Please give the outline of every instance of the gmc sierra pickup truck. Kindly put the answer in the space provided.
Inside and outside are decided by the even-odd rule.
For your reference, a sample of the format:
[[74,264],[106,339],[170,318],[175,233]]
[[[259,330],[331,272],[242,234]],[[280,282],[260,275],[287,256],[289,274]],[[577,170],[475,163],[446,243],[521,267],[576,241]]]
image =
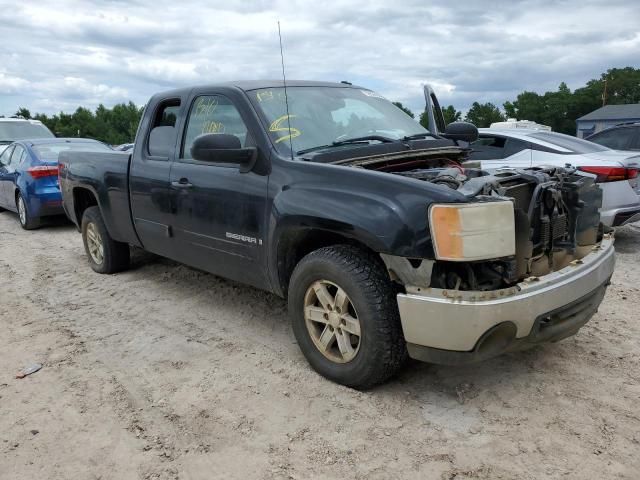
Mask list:
[[472,362],[575,334],[597,310],[614,269],[613,239],[603,231],[598,218],[602,195],[593,178],[570,169],[535,169],[488,172],[462,166],[469,152],[457,143],[478,138],[474,125],[453,122],[440,134],[431,133],[374,91],[344,83],[254,81],[186,88],[157,94],[147,103],[131,153],[64,152],[60,157],[59,173],[65,211],[81,232],[90,267],[102,274],[127,269],[131,245],[209,272],[287,297],[294,334],[305,357],[316,371],[335,382],[364,389],[390,378],[408,357],[444,365]]

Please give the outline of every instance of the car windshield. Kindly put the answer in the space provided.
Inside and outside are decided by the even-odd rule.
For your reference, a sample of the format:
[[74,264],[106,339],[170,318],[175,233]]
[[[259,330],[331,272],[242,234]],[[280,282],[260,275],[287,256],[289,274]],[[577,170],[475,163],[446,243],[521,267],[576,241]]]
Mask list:
[[610,150],[609,148],[599,145],[589,141],[558,133],[540,132],[530,134],[529,136],[560,147],[569,150],[574,153],[579,154],[584,154],[600,152]]
[[[342,142],[361,137],[378,137],[383,141],[401,139],[406,136],[425,134],[429,133],[421,125],[393,104],[373,91],[348,87],[303,87],[287,87],[288,115],[284,87],[261,89],[248,92],[252,102],[265,118],[270,136],[280,152],[288,155],[290,151],[290,140],[294,152],[301,152],[323,147],[330,147],[335,142]],[[375,138],[360,140],[364,142],[380,141]]]
[[38,123],[32,123],[28,121],[0,121],[0,142],[14,141],[26,139],[47,138],[54,138],[54,136],[48,128],[42,124]]
[[53,142],[51,143],[40,143],[32,147],[39,159],[43,161],[57,161],[60,153],[64,151],[83,151],[94,152],[113,151],[111,148],[99,142]]

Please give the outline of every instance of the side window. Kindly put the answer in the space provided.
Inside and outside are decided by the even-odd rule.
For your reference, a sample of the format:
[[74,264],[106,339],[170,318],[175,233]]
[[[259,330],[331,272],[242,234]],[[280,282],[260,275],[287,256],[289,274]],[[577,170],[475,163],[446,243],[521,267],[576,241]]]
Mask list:
[[504,158],[514,155],[526,149],[530,148],[528,143],[518,139],[508,138],[506,141],[504,148]]
[[5,166],[9,164],[14,147],[10,146],[11,147],[6,148],[0,156],[0,165],[1,163],[4,167]]
[[247,128],[238,111],[231,101],[223,96],[212,95],[210,96],[202,96],[195,99],[191,108],[185,132],[181,154],[181,158],[186,159],[192,159],[190,151],[193,142],[197,136],[208,133],[221,133],[234,135],[239,139],[242,147],[248,146],[248,133]]
[[499,137],[482,137],[476,141],[471,143],[472,152],[469,159],[476,160],[485,160],[500,159],[504,157],[504,152],[506,139]]
[[594,136],[594,137],[589,140],[612,149],[622,150],[627,149],[632,136],[633,136],[633,129],[624,127],[603,132]]
[[632,150],[640,150],[640,127],[635,127],[629,130],[633,130],[633,139],[629,148]]
[[12,167],[16,167],[20,164],[24,157],[26,153],[23,147],[17,144],[11,156],[10,162],[9,163]]
[[175,146],[176,136],[176,123],[180,108],[180,99],[173,99],[164,102],[159,105],[155,113],[148,140],[148,151],[149,155],[159,157],[168,158],[171,154]]

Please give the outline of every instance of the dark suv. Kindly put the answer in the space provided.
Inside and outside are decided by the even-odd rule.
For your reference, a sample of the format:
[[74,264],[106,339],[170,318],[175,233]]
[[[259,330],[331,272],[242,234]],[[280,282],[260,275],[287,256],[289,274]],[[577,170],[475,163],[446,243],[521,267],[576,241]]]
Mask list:
[[634,122],[632,123],[620,124],[594,134],[585,139],[616,150],[636,150],[640,151],[640,122]]

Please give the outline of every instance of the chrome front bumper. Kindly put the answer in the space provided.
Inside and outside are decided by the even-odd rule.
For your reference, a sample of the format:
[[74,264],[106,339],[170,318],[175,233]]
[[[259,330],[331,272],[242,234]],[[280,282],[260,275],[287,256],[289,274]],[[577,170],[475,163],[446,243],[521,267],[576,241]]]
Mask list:
[[[615,260],[612,236],[605,236],[601,244],[585,257],[560,270],[538,278],[529,279],[507,289],[489,292],[479,291],[456,291],[431,288],[420,294],[399,294],[397,298],[404,335],[409,347],[410,357],[440,363],[464,363],[464,357],[471,361],[489,357],[512,349],[520,340],[529,339],[531,343],[539,343],[543,340],[553,341],[575,333],[595,313],[614,269]],[[552,319],[563,327],[554,326],[555,335],[540,335],[539,327],[548,324]],[[458,361],[455,356],[447,355],[446,351],[464,353]],[[442,362],[436,361],[440,354],[444,353]],[[480,352],[480,346],[492,346]]]

